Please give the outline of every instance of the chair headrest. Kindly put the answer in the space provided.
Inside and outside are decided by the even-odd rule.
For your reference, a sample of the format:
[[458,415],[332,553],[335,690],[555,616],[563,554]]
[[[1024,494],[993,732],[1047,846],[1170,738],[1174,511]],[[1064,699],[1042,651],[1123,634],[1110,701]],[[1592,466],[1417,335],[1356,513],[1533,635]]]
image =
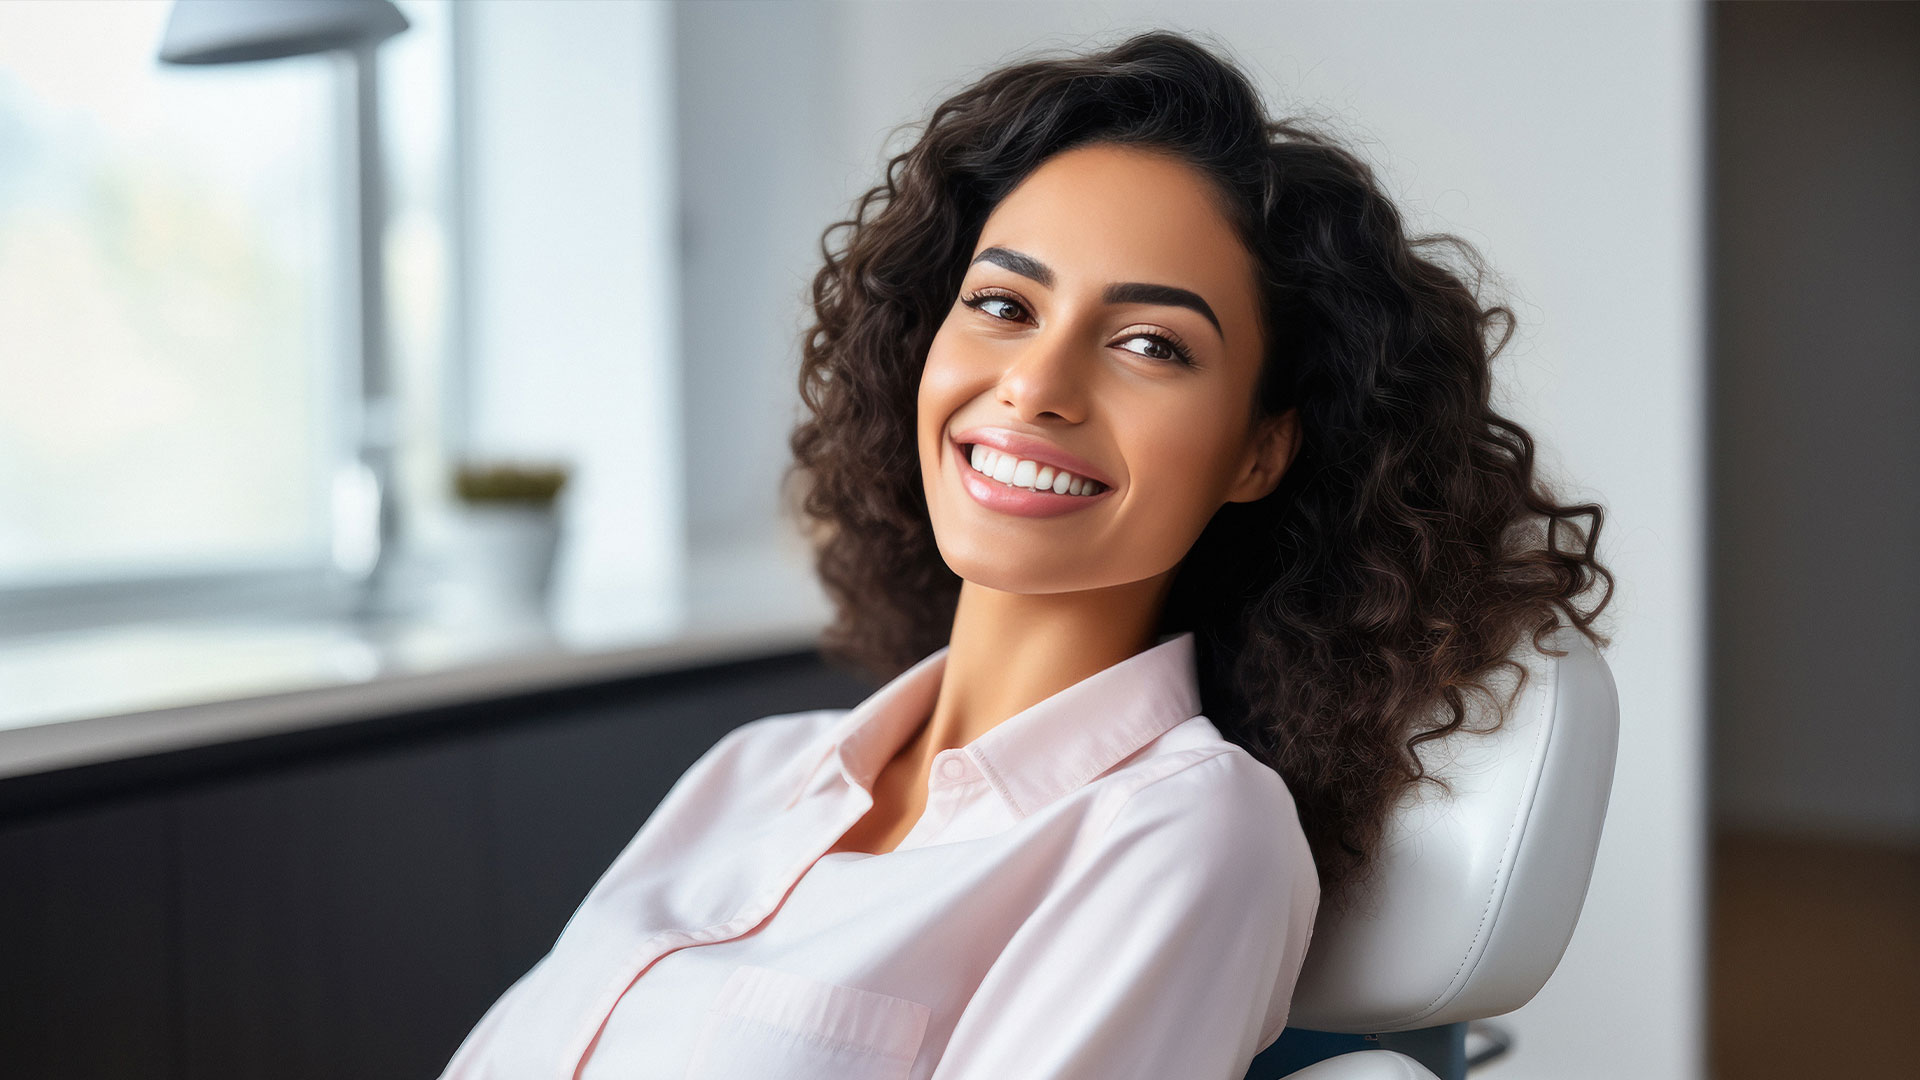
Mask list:
[[[1544,656],[1525,639],[1512,655],[1530,674],[1499,729],[1490,735],[1458,730],[1415,749],[1426,769],[1451,783],[1452,796],[1423,781],[1405,793],[1387,823],[1376,872],[1343,912],[1321,911],[1291,1005],[1288,1025],[1312,1030],[1364,1034],[1410,1030],[1505,1014],[1530,1001],[1555,969],[1571,937],[1590,881],[1611,787],[1618,737],[1618,696],[1608,665],[1585,637],[1564,624],[1545,639],[1565,657]],[[1497,715],[1484,697],[1470,693],[1465,728],[1485,728]],[[1486,680],[1505,701],[1518,676],[1503,667]]]

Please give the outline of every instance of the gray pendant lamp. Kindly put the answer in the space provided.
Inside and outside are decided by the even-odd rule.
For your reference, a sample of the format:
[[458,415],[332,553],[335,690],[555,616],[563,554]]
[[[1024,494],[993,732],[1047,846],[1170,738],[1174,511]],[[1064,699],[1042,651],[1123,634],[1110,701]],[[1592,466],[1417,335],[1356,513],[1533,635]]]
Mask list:
[[408,28],[408,22],[390,0],[176,0],[166,27],[160,52],[161,61],[183,64],[211,64],[272,59],[374,45]]
[[355,73],[357,234],[360,382],[356,461],[347,466],[363,489],[373,490],[373,510],[360,521],[336,513],[335,568],[353,579],[357,587],[355,615],[388,614],[400,524],[399,509],[394,495],[397,412],[386,353],[385,291],[382,241],[386,222],[385,179],[381,160],[376,47],[410,25],[391,0],[175,0],[162,38],[159,60],[176,64],[212,64],[253,61],[337,51],[349,56]]

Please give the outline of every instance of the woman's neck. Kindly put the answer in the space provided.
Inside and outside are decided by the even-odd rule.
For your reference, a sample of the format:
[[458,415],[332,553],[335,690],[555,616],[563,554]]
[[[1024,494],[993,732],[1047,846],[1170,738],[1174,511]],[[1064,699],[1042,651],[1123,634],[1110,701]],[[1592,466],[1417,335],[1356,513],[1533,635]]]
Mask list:
[[1012,716],[1089,676],[1153,646],[1155,629],[1174,572],[1101,590],[1059,594],[1006,593],[963,581],[939,691],[930,719],[901,752],[923,767],[941,750],[963,746]]

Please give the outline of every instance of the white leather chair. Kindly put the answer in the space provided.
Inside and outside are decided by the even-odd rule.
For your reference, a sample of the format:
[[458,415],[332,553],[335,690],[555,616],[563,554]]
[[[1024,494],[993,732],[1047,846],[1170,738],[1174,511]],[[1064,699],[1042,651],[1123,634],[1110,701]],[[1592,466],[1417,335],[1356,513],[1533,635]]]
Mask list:
[[[1490,736],[1461,730],[1417,747],[1426,768],[1451,782],[1452,796],[1424,782],[1405,794],[1389,819],[1377,876],[1342,917],[1323,910],[1292,1002],[1288,1029],[1272,1049],[1280,1051],[1299,1030],[1365,1037],[1366,1049],[1337,1054],[1286,1074],[1287,1080],[1461,1080],[1467,1067],[1463,1046],[1467,1023],[1508,1013],[1531,1000],[1553,972],[1570,940],[1589,885],[1611,787],[1618,735],[1618,695],[1607,663],[1584,637],[1563,624],[1547,641],[1565,657],[1544,656],[1525,641],[1512,655],[1531,672],[1501,728]],[[1277,1080],[1279,1062],[1300,1060],[1297,1038],[1292,1057],[1264,1052],[1252,1064],[1247,1080]],[[1491,704],[1470,694],[1467,727],[1483,727],[1492,720]],[[1503,668],[1491,680],[1504,696],[1517,676]]]

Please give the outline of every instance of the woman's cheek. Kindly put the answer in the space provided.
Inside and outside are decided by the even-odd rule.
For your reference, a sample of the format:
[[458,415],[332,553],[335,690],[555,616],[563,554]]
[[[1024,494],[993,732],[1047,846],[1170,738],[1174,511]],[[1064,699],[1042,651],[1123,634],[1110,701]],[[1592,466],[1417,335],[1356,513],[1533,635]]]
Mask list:
[[964,365],[953,350],[936,337],[924,367],[920,383],[920,399],[923,406],[958,405],[953,399],[966,378]]

